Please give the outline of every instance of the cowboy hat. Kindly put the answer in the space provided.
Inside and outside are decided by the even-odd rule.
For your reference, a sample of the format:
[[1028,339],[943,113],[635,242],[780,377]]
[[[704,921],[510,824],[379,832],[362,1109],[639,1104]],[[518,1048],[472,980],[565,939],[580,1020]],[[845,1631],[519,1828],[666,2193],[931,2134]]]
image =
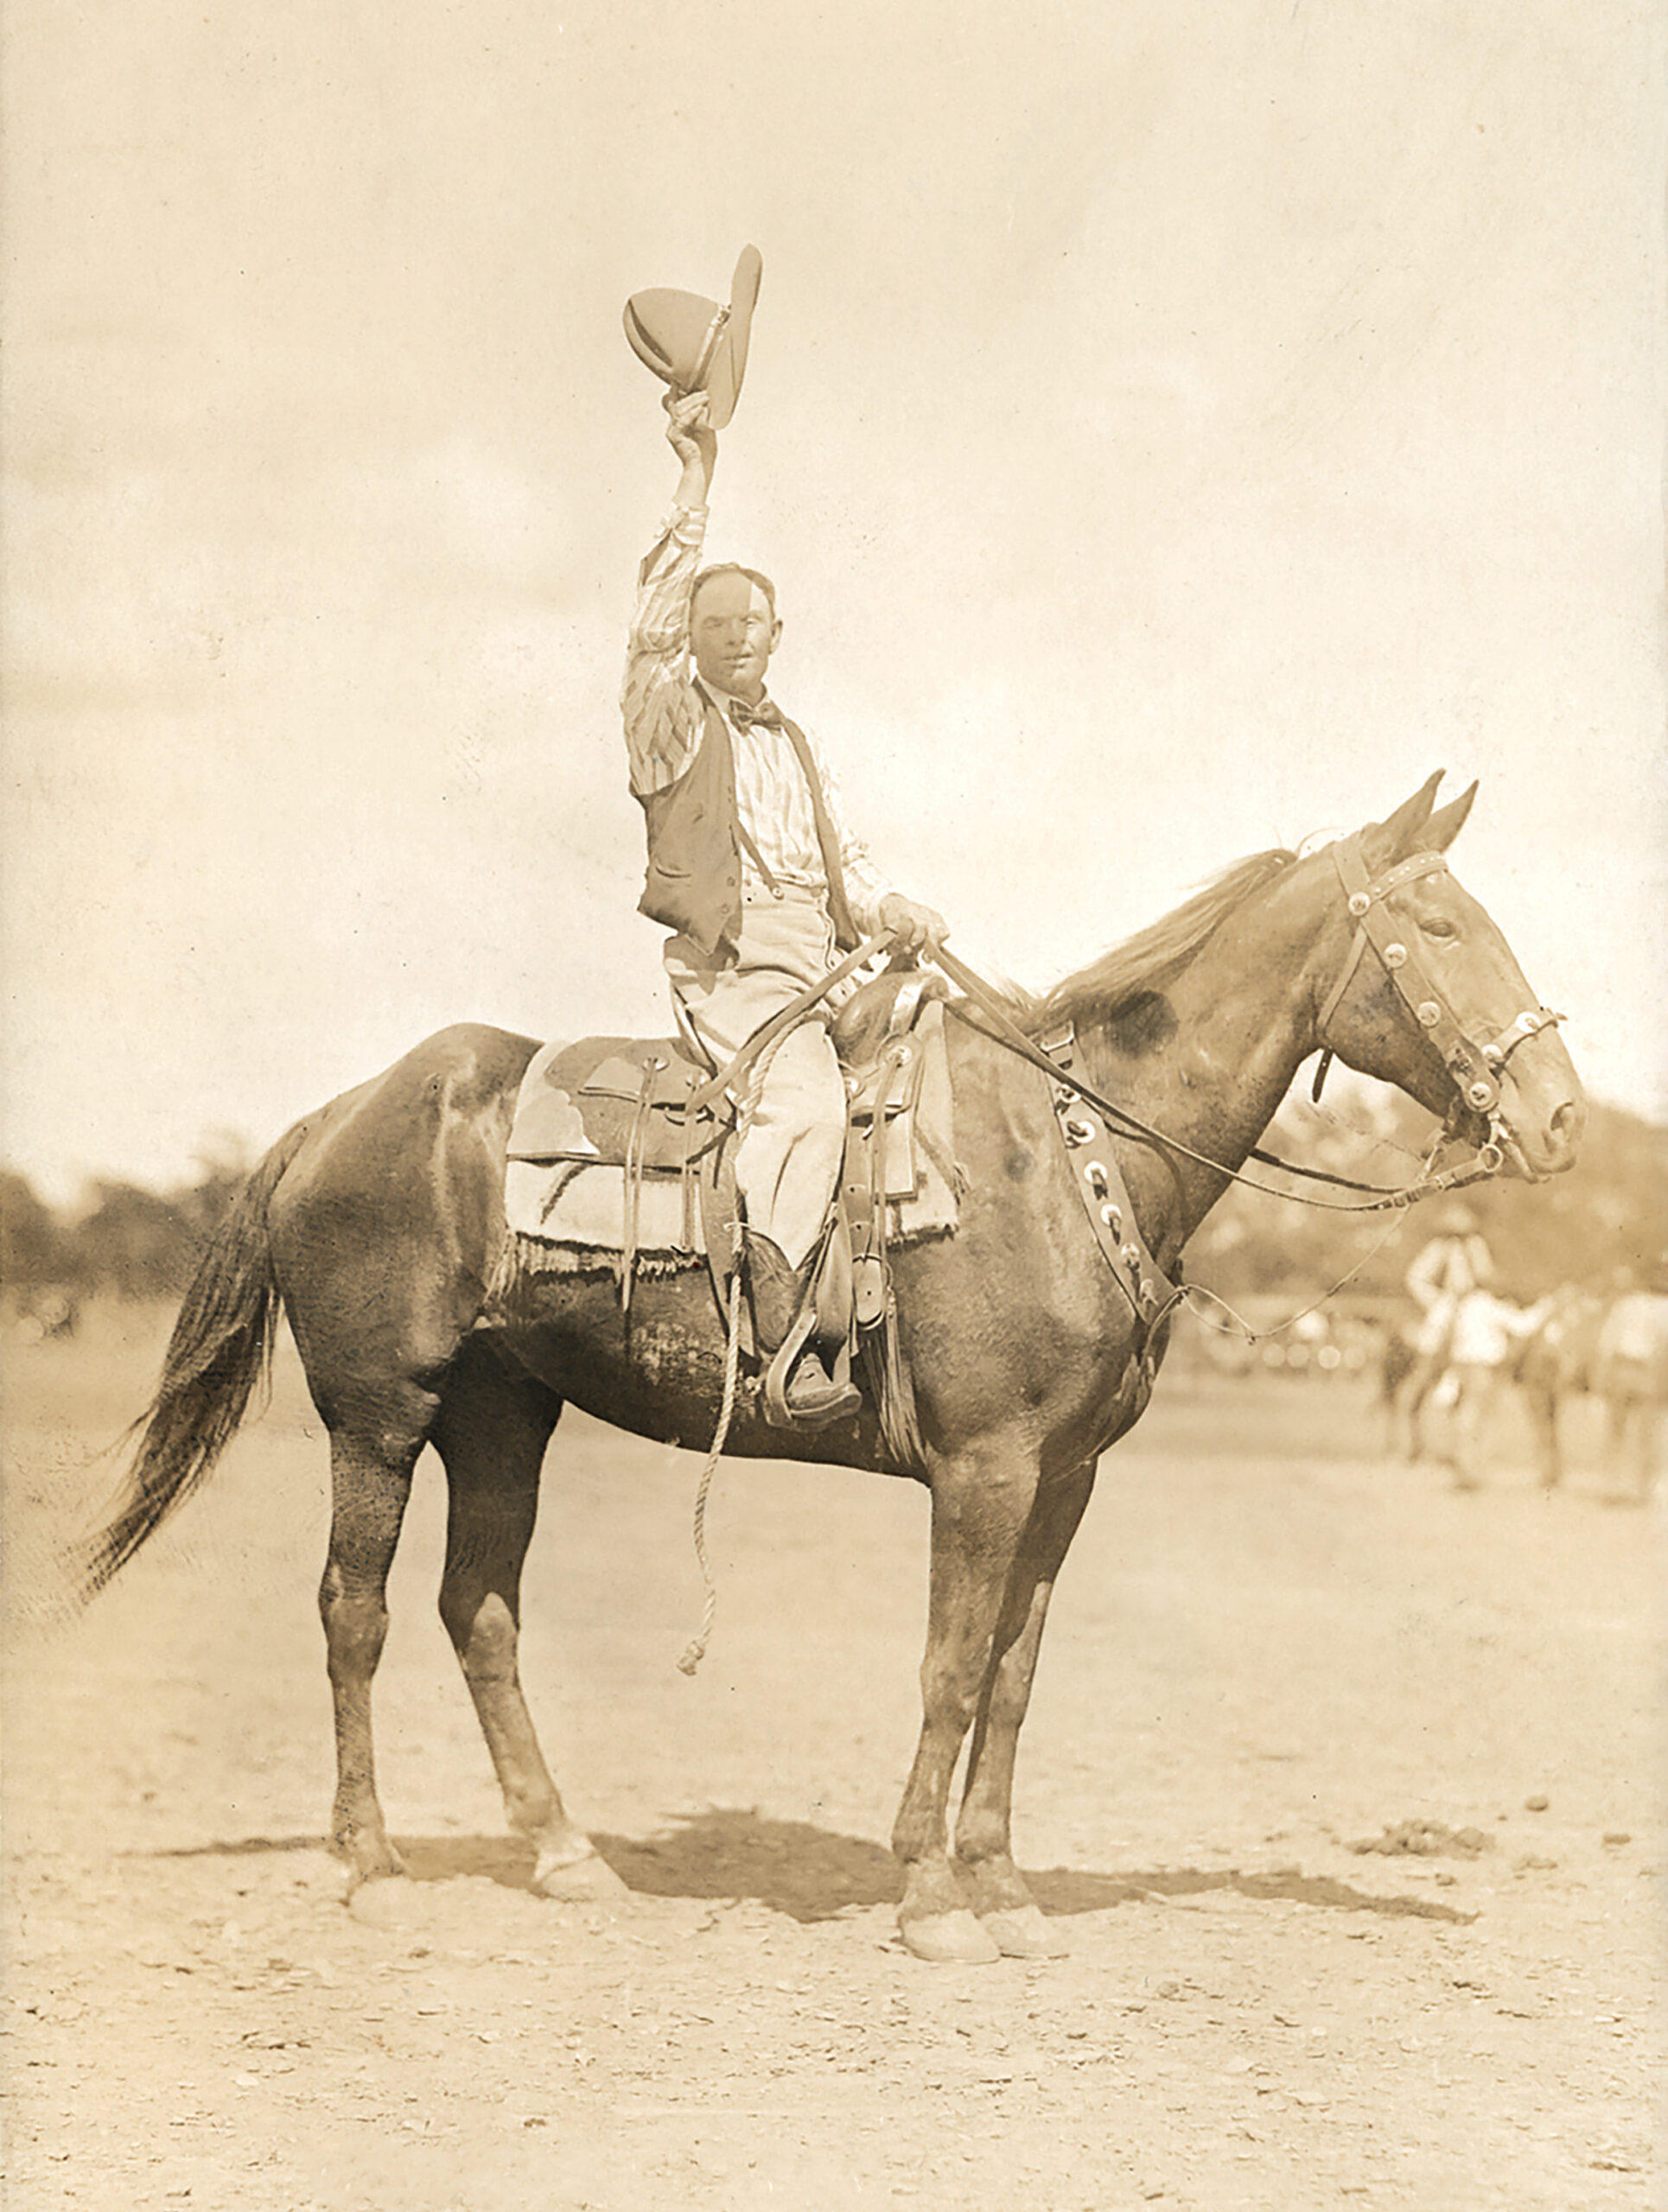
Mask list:
[[624,311],[625,333],[636,354],[679,395],[704,389],[709,396],[709,419],[713,429],[723,429],[732,416],[745,370],[750,325],[761,275],[761,256],[751,245],[743,248],[734,271],[729,302],[726,307],[697,295],[668,289],[649,289],[630,296]]

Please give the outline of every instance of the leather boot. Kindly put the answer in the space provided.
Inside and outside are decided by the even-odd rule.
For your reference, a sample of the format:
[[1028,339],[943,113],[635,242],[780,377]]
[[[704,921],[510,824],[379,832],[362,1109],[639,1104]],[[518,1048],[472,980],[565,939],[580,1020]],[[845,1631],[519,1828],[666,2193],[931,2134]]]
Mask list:
[[829,1373],[811,1337],[811,1319],[805,1311],[809,1294],[808,1269],[794,1269],[774,1239],[750,1233],[747,1239],[748,1274],[755,1339],[767,1374],[792,1338],[799,1339],[788,1353],[789,1370],[781,1395],[793,1426],[817,1428],[856,1414],[862,1404],[861,1394],[852,1384],[838,1382]]

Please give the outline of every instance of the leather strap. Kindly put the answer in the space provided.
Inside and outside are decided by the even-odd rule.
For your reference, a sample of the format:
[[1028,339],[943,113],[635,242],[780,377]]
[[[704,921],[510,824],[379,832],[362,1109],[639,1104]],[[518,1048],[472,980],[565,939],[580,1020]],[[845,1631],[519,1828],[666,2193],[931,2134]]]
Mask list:
[[640,1090],[627,1142],[623,1171],[623,1222],[621,1295],[622,1318],[629,1313],[639,1235],[641,1182],[644,1166],[644,1141],[657,1076],[666,1064],[653,1055],[644,1062]]
[[756,1030],[724,1068],[690,1096],[685,1110],[691,1115],[713,1109],[760,1052],[799,1020],[868,959],[886,950],[893,942],[893,931],[883,930],[850,952],[816,984],[809,987]]
[[1075,1038],[1069,1036],[1046,1051],[1064,1081],[1055,1083],[1051,1102],[1077,1191],[1098,1245],[1135,1319],[1143,1357],[1153,1332],[1182,1294],[1158,1266],[1145,1239],[1118,1166],[1113,1133],[1105,1118],[1068,1081],[1075,1053]]

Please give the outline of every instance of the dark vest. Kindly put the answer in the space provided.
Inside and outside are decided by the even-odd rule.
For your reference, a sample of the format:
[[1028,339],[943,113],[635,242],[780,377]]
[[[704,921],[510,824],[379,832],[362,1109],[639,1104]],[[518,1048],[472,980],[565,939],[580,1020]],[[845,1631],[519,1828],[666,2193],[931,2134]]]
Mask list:
[[[658,791],[638,795],[645,811],[648,862],[639,911],[668,928],[688,935],[703,952],[735,962],[742,924],[742,860],[730,728],[723,710],[702,691],[705,729],[689,766],[673,784]],[[826,880],[829,912],[840,948],[853,950],[860,942],[847,899],[837,838],[806,740],[801,729],[784,716],[784,726],[808,784]]]

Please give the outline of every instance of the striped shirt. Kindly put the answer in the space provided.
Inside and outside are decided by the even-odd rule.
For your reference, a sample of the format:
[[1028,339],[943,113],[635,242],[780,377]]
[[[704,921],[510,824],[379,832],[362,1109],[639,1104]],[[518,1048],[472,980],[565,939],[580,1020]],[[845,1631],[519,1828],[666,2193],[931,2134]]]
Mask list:
[[[690,607],[692,584],[700,565],[708,511],[675,506],[640,569],[621,700],[632,791],[640,797],[666,789],[687,770],[704,734],[704,693],[729,717],[731,702],[724,693],[703,685],[691,666]],[[741,728],[730,719],[736,802],[742,824],[776,881],[825,893],[828,884],[810,790],[786,731],[758,724]],[[878,874],[864,845],[846,830],[837,785],[815,737],[806,738],[836,838],[853,918],[866,935],[880,928],[878,905],[892,887]],[[768,887],[743,848],[743,899],[768,898]]]

